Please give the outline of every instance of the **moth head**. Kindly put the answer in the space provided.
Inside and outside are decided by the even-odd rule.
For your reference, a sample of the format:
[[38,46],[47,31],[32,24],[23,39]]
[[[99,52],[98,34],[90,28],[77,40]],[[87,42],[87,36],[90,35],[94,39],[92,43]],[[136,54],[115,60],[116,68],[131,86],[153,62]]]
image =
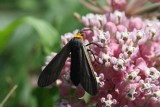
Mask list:
[[88,28],[85,28],[80,30],[79,30],[77,34],[76,33],[75,37],[80,39],[83,40],[83,36],[86,35],[86,32],[92,29]]

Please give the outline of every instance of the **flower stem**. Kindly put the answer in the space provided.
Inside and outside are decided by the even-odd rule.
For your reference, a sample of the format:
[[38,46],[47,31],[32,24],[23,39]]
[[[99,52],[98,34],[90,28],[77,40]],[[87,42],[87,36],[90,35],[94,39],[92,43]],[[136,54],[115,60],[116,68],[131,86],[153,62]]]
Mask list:
[[15,85],[6,96],[0,104],[0,107],[4,107],[3,106],[5,103],[13,93],[16,89],[16,88],[19,86]]
[[143,6],[140,10],[136,10],[132,13],[135,14],[139,14],[147,11],[152,9],[159,8],[160,4],[160,3],[155,3],[148,6],[144,7]]
[[101,11],[102,10],[97,7],[91,4],[84,0],[80,0],[81,3],[87,8],[94,12],[99,13],[104,13]]

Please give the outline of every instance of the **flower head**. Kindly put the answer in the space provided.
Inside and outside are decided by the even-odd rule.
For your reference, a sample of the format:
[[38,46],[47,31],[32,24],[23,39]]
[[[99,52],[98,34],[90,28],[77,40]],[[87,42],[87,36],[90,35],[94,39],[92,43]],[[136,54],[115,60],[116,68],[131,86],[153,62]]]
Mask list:
[[[142,19],[139,17],[135,17],[127,18],[124,12],[116,11],[113,13],[109,13],[101,15],[95,14],[90,13],[85,16],[82,16],[82,22],[84,25],[84,29],[89,29],[84,31],[84,36],[83,40],[85,45],[91,42],[95,43],[86,47],[93,52],[88,52],[88,53],[95,71],[95,75],[98,85],[99,93],[95,96],[90,96],[87,105],[91,105],[94,103],[100,104],[106,107],[134,107],[139,106],[144,107],[148,104],[154,105],[154,107],[159,107],[160,101],[160,66],[160,38],[160,22],[157,20],[152,20]],[[68,99],[76,99],[77,102],[83,102],[85,106],[84,99],[78,99],[84,95],[85,97],[84,91],[81,86],[75,88],[69,79],[70,67],[71,60],[68,58],[60,76],[59,80],[62,81],[56,86],[60,87],[61,98],[65,98],[71,106],[74,106],[74,101]],[[61,38],[63,46],[67,44],[74,36],[77,30],[72,33],[68,33],[64,34]],[[120,6],[126,5],[127,1],[120,2],[113,0],[114,1],[113,6],[120,5],[118,8],[124,9]],[[71,96],[63,90],[65,87],[69,93],[72,89],[79,91],[74,91]],[[56,54],[55,53],[47,58],[47,65],[50,61]]]

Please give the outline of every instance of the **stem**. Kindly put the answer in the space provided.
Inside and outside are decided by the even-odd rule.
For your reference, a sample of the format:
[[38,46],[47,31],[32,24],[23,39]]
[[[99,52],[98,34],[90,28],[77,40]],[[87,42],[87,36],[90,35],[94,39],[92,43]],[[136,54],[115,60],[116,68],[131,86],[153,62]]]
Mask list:
[[81,3],[87,8],[96,13],[104,13],[101,11],[102,10],[97,7],[93,5],[92,5],[84,0],[80,0]]
[[145,6],[145,2],[146,4],[148,0],[133,0],[129,2],[129,4],[126,9],[127,11],[127,13],[131,14],[129,15],[134,15],[135,11],[137,11],[141,10],[141,6],[142,8],[144,4]]
[[143,7],[143,5],[144,5],[149,1],[147,0],[137,0],[136,3],[136,5],[134,7],[135,9]]
[[16,84],[10,91],[0,104],[0,107],[4,107],[3,106],[6,102],[16,89],[18,86]]
[[111,1],[109,0],[105,0],[105,3],[109,6],[111,6]]
[[96,4],[101,10],[102,11],[104,12],[102,13],[106,13],[111,11],[112,10],[108,7],[106,7],[100,4],[99,2],[95,1]]
[[147,11],[152,9],[159,8],[160,4],[160,3],[155,3],[153,4],[152,4],[146,7],[143,7],[139,10],[135,10],[133,14],[139,14]]
[[130,12],[134,6],[137,0],[130,0],[130,2],[129,0],[126,8],[126,12],[129,13],[130,13]]

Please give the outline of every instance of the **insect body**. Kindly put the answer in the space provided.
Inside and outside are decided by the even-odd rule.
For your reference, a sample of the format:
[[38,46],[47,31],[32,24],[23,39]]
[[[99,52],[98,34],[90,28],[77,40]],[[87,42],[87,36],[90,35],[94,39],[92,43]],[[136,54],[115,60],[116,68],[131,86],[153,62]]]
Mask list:
[[77,33],[74,38],[71,39],[62,49],[51,61],[44,69],[41,73],[38,80],[38,86],[43,87],[49,86],[50,85],[58,78],[67,58],[70,54],[71,51],[71,61],[70,74],[70,78],[72,82],[75,86],[78,86],[80,84],[81,84],[85,91],[92,95],[96,95],[96,94],[98,91],[97,87],[97,83],[96,78],[94,74],[94,70],[89,58],[88,51],[87,53],[86,47],[83,43],[82,38],[83,40],[83,37],[81,33]]

